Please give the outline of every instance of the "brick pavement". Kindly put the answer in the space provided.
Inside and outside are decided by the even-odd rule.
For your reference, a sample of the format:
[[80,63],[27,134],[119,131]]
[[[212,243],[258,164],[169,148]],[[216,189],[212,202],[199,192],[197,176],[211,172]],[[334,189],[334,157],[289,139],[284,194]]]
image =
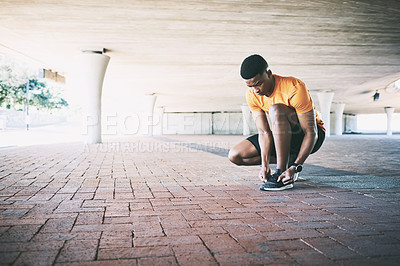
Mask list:
[[[309,159],[303,177],[305,181],[297,182],[293,190],[272,193],[259,191],[259,183],[256,177],[259,167],[236,167],[223,156],[227,149],[242,138],[241,136],[165,136],[161,138],[138,137],[96,145],[60,144],[7,149],[0,150],[0,264],[5,265],[266,265],[397,265],[400,258],[399,158],[398,151],[400,138],[351,136],[329,138],[320,152]],[[368,181],[366,186],[361,186],[364,179]]]

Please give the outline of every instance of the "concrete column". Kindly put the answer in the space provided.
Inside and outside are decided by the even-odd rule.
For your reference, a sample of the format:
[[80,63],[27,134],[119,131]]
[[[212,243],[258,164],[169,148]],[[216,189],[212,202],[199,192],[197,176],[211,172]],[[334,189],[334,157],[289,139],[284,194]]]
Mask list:
[[330,136],[330,110],[332,101],[334,94],[333,92],[321,92],[317,94],[319,102],[321,113],[321,119],[323,120],[325,129],[326,129],[326,136]]
[[344,131],[352,132],[356,132],[358,131],[357,122],[357,115],[355,114],[346,114],[345,116]]
[[85,120],[87,136],[86,143],[90,144],[101,143],[101,99],[103,82],[105,74],[110,58],[109,56],[102,54],[102,52],[86,51],[77,57],[76,65],[79,72],[77,73],[79,82],[77,84],[82,92],[86,95],[84,103],[86,114]]
[[387,136],[392,135],[392,115],[394,112],[395,108],[391,107],[386,107],[384,108],[387,116]]
[[250,128],[249,123],[252,118],[251,116],[251,112],[249,106],[246,104],[245,106],[244,104],[242,105],[241,106],[243,121],[243,135],[250,135]]
[[335,135],[342,135],[343,131],[343,115],[345,104],[341,103],[335,103],[334,107],[335,113]]
[[154,113],[154,107],[157,97],[155,94],[148,94],[150,95],[145,95],[144,100],[145,115],[147,119],[148,130],[147,133],[149,136],[153,136],[153,131],[154,123],[153,119]]
[[154,125],[154,132],[152,132],[156,135],[162,135],[163,133],[163,123],[164,111],[164,107],[159,107],[155,108],[153,121]]

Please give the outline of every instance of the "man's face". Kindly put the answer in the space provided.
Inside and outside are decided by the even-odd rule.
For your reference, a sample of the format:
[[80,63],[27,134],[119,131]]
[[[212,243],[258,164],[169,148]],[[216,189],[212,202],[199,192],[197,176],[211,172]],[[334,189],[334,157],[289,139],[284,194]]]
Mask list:
[[255,93],[258,95],[264,95],[264,96],[269,94],[273,91],[272,84],[271,74],[269,70],[268,72],[263,72],[263,74],[258,74],[254,77],[245,81],[247,86]]

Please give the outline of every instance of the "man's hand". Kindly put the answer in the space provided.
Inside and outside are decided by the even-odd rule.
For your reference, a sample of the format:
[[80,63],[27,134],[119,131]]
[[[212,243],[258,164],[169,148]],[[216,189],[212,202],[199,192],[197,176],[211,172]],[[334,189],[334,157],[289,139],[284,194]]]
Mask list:
[[280,182],[282,179],[283,184],[285,185],[289,184],[294,183],[294,179],[295,169],[292,167],[290,167],[279,176],[277,181]]
[[270,167],[261,167],[260,174],[259,172],[259,177],[264,184],[271,176],[271,171]]

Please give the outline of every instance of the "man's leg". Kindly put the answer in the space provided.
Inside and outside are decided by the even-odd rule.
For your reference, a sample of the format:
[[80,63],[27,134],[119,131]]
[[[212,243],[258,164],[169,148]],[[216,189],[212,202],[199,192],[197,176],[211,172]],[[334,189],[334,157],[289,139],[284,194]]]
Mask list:
[[[255,145],[258,145],[258,139],[254,145],[251,141],[250,142],[247,138],[236,145],[229,151],[228,157],[232,163],[239,165],[260,165],[261,163],[261,157],[259,152],[255,146]],[[275,155],[271,155],[270,158],[270,163],[276,163],[276,159]]]
[[249,141],[250,140],[245,139],[234,146],[229,152],[228,157],[231,162],[237,165],[257,165],[261,164],[261,158],[259,153],[255,146]]
[[289,160],[291,140],[292,136],[292,130],[298,122],[299,124],[296,112],[292,109],[282,104],[277,104],[270,107],[269,111],[269,115],[271,119],[272,125],[272,132],[275,144],[277,165],[277,169],[284,171],[287,169],[288,160]]

